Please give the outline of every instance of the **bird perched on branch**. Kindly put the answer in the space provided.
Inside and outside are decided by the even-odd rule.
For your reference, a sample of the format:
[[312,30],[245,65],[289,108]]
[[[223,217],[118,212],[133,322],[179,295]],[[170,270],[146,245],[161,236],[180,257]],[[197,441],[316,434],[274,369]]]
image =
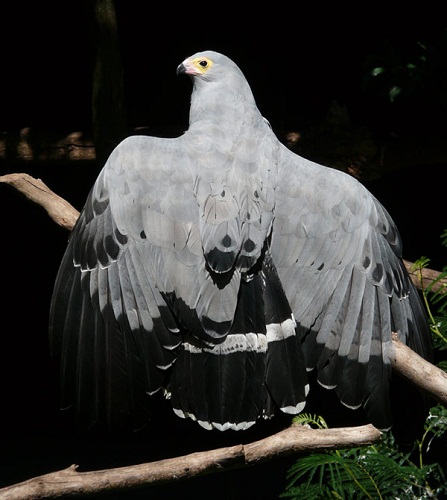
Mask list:
[[391,373],[392,331],[398,332],[400,339],[423,357],[430,357],[429,331],[422,304],[401,260],[401,238],[389,214],[365,187],[349,175],[302,158],[283,146],[259,111],[247,80],[234,62],[220,53],[205,50],[182,61],[176,72],[190,76],[193,86],[188,131],[176,138],[130,136],[114,149],[94,184],[71,236],[56,279],[50,311],[50,339],[53,352],[60,355],[63,407],[74,406],[79,423],[84,427],[104,423],[111,427],[143,424],[146,420],[150,395],[163,390],[177,415],[193,419],[205,428],[246,430],[260,418],[271,418],[278,410],[293,415],[304,409],[308,387],[307,371],[316,370],[319,384],[336,392],[340,401],[350,408],[363,407],[369,421],[382,430],[392,425],[389,389]]

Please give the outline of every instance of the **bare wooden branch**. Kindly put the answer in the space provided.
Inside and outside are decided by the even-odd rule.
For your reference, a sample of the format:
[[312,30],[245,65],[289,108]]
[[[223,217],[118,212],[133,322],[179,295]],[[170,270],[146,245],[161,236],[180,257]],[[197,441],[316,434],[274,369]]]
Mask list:
[[312,429],[299,425],[291,425],[290,427],[276,434],[252,443],[194,453],[181,457],[126,467],[79,473],[75,465],[63,470],[44,475],[1,489],[0,490],[0,500],[21,500],[47,498],[54,498],[71,495],[83,496],[95,493],[114,492],[151,485],[161,484],[207,474],[227,471],[237,468],[247,467],[266,461],[305,451],[324,449],[336,449],[373,444],[381,438],[381,432],[371,425],[347,428],[327,429]]
[[447,406],[447,373],[427,361],[412,350],[400,341],[397,334],[393,332],[393,351],[390,355],[393,369],[419,387],[432,395],[436,400]]
[[61,226],[71,231],[79,215],[79,213],[72,205],[49,189],[40,179],[36,179],[25,173],[15,173],[6,175],[0,177],[0,182],[8,185],[14,188],[31,201],[39,205],[46,210],[51,219]]

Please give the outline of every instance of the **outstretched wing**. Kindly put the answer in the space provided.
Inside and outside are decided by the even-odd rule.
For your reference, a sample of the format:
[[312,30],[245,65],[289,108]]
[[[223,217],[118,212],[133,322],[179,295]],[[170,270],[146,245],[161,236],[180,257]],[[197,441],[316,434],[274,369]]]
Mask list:
[[273,258],[299,327],[304,337],[303,346],[308,369],[318,369],[318,381],[327,388],[334,388],[340,400],[350,408],[363,406],[371,422],[382,429],[391,426],[391,414],[389,397],[391,332],[396,330],[404,342],[424,357],[429,358],[430,345],[428,325],[420,299],[401,260],[401,241],[396,227],[383,206],[355,179],[339,171],[321,166],[299,157],[284,148],[278,175],[288,182],[281,182],[276,191],[276,206],[271,248]]
[[[61,355],[61,380],[64,407],[74,404],[81,427],[107,421],[111,427],[125,425],[140,426],[147,420],[147,393],[154,393],[164,385],[167,370],[175,360],[175,350],[181,340],[177,323],[159,291],[169,289],[170,275],[161,273],[158,259],[169,258],[180,266],[180,257],[195,262],[200,249],[195,249],[190,220],[193,203],[185,198],[181,183],[169,176],[172,156],[178,154],[179,143],[137,137],[126,140],[113,152],[90,192],[84,208],[72,233],[56,279],[50,310],[50,339],[52,351]],[[177,254],[160,251],[173,246],[181,249]],[[169,205],[169,198],[175,199],[177,203]],[[190,297],[184,296],[185,303],[191,302]]]

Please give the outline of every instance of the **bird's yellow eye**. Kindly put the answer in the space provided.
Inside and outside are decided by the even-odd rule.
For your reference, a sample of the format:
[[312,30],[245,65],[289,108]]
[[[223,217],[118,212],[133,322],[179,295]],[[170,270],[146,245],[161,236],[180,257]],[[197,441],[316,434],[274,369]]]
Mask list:
[[194,65],[201,74],[203,74],[209,70],[212,67],[213,63],[209,58],[205,57],[199,57],[201,58],[197,58],[192,61]]

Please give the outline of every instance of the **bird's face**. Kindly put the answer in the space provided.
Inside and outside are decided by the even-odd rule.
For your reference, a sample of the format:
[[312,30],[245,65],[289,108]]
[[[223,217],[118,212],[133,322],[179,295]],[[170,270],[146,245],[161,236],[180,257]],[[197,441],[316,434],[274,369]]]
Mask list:
[[177,74],[185,74],[193,76],[203,76],[207,74],[214,64],[212,60],[208,57],[204,56],[200,56],[196,57],[192,56],[191,58],[186,58],[177,68]]

